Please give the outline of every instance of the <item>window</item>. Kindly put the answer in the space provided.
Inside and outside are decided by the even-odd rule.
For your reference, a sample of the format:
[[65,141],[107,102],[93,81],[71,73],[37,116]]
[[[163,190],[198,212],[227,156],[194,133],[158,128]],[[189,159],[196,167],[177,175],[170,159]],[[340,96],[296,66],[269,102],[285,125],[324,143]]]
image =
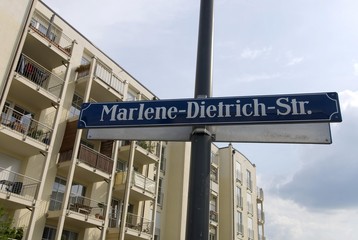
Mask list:
[[161,157],[160,166],[160,171],[164,173],[165,172],[166,162],[165,151],[166,149],[163,145],[162,147]]
[[117,160],[116,170],[119,172],[122,172],[127,170],[127,163],[124,161]]
[[247,188],[251,190],[252,190],[252,182],[251,173],[248,169],[247,171],[247,179],[246,177],[247,181]]
[[242,181],[242,178],[241,165],[239,162],[236,162],[235,167],[236,180],[238,181]]
[[[43,233],[42,240],[54,240],[55,238],[56,233],[56,229],[53,227],[46,226],[44,229]],[[62,234],[61,239],[70,240],[77,240],[78,238],[78,233],[65,230],[63,230]]]
[[121,214],[121,201],[116,199],[112,199],[111,204],[111,208],[109,218],[109,227],[114,228],[120,227],[119,226]]
[[211,226],[209,232],[209,240],[217,240],[217,230],[216,228]]
[[236,214],[236,220],[235,218],[236,222],[237,232],[243,234],[243,226],[242,217],[242,213],[239,211],[237,211]]
[[90,59],[89,61],[86,57],[82,56],[81,61],[81,65],[89,65],[90,63]]
[[236,187],[236,195],[237,207],[243,208],[242,207],[242,201],[241,188],[237,186]]
[[79,116],[82,103],[83,103],[83,98],[76,93],[73,96],[71,107],[69,111],[69,115],[68,118],[73,118],[71,117]]
[[136,95],[133,91],[129,90],[128,89],[127,95],[127,99],[125,100],[130,101],[136,101],[137,100],[137,96]]
[[252,218],[249,217],[248,220],[248,235],[249,235],[248,239],[254,239],[254,233],[253,226],[253,222]]
[[[66,186],[66,180],[56,177],[53,186],[50,203],[49,210],[59,210],[61,209],[64,195]],[[71,188],[71,197],[84,197],[86,192],[86,187],[82,185],[75,183],[74,182]]]
[[210,179],[216,183],[218,183],[218,169],[212,166],[211,165]]
[[247,193],[247,199],[248,213],[253,214],[253,208],[252,199],[252,195],[249,193]]
[[164,195],[162,191],[163,187],[163,178],[159,178],[158,189],[158,191],[157,204],[161,206],[163,205],[163,199]]

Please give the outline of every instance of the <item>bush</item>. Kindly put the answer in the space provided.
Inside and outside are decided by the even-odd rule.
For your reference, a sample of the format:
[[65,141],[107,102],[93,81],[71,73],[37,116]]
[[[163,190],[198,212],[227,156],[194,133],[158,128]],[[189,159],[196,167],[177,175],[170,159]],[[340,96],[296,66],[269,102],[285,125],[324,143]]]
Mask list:
[[9,218],[7,213],[4,208],[0,207],[0,240],[17,239],[21,240],[23,236],[23,228],[21,228],[11,227],[13,220],[14,219]]

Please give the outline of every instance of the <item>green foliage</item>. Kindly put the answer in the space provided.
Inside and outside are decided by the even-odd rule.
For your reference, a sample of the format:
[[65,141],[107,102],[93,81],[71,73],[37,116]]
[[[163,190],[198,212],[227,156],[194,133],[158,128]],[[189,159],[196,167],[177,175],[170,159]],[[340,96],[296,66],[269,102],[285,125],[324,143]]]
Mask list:
[[17,239],[22,239],[23,235],[23,228],[21,228],[11,227],[13,220],[10,218],[9,218],[7,213],[4,208],[0,207],[0,240]]

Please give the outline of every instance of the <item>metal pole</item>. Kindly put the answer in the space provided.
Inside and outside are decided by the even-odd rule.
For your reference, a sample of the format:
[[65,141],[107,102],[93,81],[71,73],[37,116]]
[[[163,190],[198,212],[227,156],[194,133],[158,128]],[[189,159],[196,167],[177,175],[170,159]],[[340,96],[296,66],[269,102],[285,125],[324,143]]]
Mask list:
[[[209,236],[209,208],[210,186],[211,148],[212,138],[209,127],[204,127],[194,126],[191,141],[191,158],[187,217],[186,234],[186,240],[208,240]],[[212,96],[212,65],[213,25],[213,10],[214,0],[201,0],[200,12],[199,29],[196,72],[195,91],[195,98],[208,98]]]

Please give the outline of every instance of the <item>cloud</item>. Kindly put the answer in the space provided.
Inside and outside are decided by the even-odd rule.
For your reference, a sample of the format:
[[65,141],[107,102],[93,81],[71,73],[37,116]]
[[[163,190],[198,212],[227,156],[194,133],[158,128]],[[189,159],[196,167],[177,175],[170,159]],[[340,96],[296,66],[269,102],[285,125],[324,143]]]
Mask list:
[[332,125],[332,131],[333,145],[308,147],[302,155],[302,167],[294,175],[291,181],[282,184],[278,186],[278,194],[282,197],[293,201],[301,206],[314,210],[325,210],[353,208],[358,207],[358,191],[356,190],[358,185],[358,180],[357,176],[358,172],[358,149],[356,144],[358,137],[358,92],[348,91],[340,93],[343,121],[342,123]]
[[245,48],[242,52],[240,56],[244,59],[251,59],[251,60],[261,57],[259,56],[267,55],[271,52],[272,48],[273,47],[266,47],[259,49],[255,49]]
[[315,240],[319,239],[330,240],[342,239],[353,240],[358,233],[358,229],[356,227],[358,223],[358,213],[357,209],[353,210],[342,210],[326,212],[316,212],[306,209],[290,200],[284,199],[276,195],[271,195],[265,198],[265,202],[266,208],[264,209],[266,218],[265,227],[266,239],[271,240],[303,240]]
[[302,57],[297,57],[290,59],[287,65],[288,66],[292,66],[300,63],[305,59]]

